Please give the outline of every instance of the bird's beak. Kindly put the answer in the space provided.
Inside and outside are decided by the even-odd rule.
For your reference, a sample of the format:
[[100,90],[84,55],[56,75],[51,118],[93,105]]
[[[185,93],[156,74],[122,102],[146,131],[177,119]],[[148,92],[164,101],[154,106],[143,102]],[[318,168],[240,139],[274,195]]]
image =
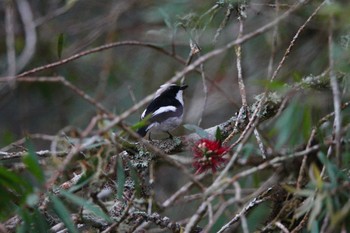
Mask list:
[[180,85],[180,90],[183,90],[187,88],[189,86],[187,85],[182,85],[181,87]]

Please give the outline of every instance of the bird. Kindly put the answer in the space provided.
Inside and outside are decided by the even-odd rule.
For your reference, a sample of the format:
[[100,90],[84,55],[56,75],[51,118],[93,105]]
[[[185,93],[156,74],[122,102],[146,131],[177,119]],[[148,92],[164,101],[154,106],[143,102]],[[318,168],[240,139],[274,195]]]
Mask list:
[[170,139],[174,138],[169,131],[171,131],[178,127],[182,123],[184,109],[183,92],[188,86],[188,85],[164,84],[157,90],[155,95],[153,99],[143,112],[141,116],[141,121],[147,117],[148,119],[145,125],[138,129],[137,133],[143,138],[149,131],[149,140],[151,140],[151,132],[164,132],[168,134]]

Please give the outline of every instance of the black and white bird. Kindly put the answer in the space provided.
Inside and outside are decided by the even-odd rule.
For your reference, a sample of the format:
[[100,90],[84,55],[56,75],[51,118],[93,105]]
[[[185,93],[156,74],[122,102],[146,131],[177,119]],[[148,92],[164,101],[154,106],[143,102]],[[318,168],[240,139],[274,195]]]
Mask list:
[[153,132],[166,132],[172,139],[172,136],[169,131],[173,130],[178,127],[181,123],[183,118],[184,107],[183,96],[183,90],[189,86],[185,85],[180,86],[173,84],[163,84],[157,91],[154,98],[143,112],[141,116],[141,120],[147,116],[149,118],[145,126],[144,126],[137,131],[139,135],[143,137],[149,132],[149,139],[151,139],[150,135],[152,131]]

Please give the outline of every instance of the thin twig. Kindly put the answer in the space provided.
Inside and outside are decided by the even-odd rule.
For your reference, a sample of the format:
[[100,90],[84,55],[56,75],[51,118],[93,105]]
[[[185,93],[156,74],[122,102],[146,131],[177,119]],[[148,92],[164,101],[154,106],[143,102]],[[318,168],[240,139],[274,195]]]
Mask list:
[[[170,218],[161,216],[157,213],[148,214],[144,212],[140,211],[136,212],[136,210],[132,215],[135,220],[137,217],[141,217],[142,219],[142,221],[149,221],[154,223],[162,228],[166,228],[173,232],[181,232],[182,230],[182,228],[180,224],[176,222],[172,222],[171,223]],[[136,229],[135,229],[131,232],[140,232]],[[137,228],[140,230],[142,229]]]
[[6,3],[5,12],[5,20],[6,38],[7,58],[8,68],[7,75],[11,77],[9,81],[10,86],[14,87],[13,86],[15,81],[16,67],[16,60],[15,45],[14,24],[14,10],[13,3],[14,2],[10,1]]
[[[300,189],[302,185],[302,180],[303,182],[304,175],[306,171],[305,172],[307,157],[307,155],[304,155],[301,166],[300,168],[298,177],[296,187],[298,189]],[[306,147],[306,149],[310,148],[316,134],[316,128],[312,128],[314,129],[312,131]]]
[[329,68],[330,82],[333,96],[334,114],[335,112],[334,125],[335,129],[334,132],[336,144],[335,151],[337,160],[337,164],[340,165],[342,161],[340,153],[341,139],[341,99],[340,92],[336,76],[334,72],[334,60],[333,55],[334,57],[333,44],[333,35],[334,21],[333,16],[330,16],[329,33],[328,39],[329,61]]
[[300,232],[305,225],[306,225],[307,221],[309,218],[310,211],[308,211],[304,216],[302,220],[299,222],[298,226],[297,226],[290,232],[292,233],[296,233]]
[[20,139],[2,148],[0,148],[0,151],[7,151],[13,148],[14,147],[18,146],[25,143],[28,139],[38,139],[47,141],[51,141],[55,140],[56,136],[55,135],[37,134],[29,134],[25,137]]
[[160,52],[171,57],[173,57],[177,60],[183,62],[181,58],[178,57],[173,55],[166,50],[156,45],[149,43],[137,41],[124,41],[120,42],[116,42],[99,46],[95,48],[78,53],[71,56],[67,58],[45,65],[24,72],[16,76],[17,78],[27,76],[41,71],[59,66],[60,66],[69,62],[88,55],[112,48],[122,46],[132,45],[137,46],[148,47]]
[[[242,106],[248,114],[248,108],[247,110],[248,105],[245,85],[243,80],[242,63],[242,47],[240,43],[239,45],[235,46],[235,51],[237,59],[236,58],[237,76],[239,89],[242,102]],[[242,36],[244,27],[243,20],[245,14],[244,9],[245,11],[245,5],[244,3],[240,5],[239,12],[238,20],[239,22],[239,30],[237,38],[239,38]],[[266,158],[264,146],[259,134],[258,130],[254,127],[254,134],[258,143],[262,156],[264,159]]]
[[[316,127],[319,127],[324,123],[328,121],[329,121],[329,119],[335,115],[335,112],[332,112],[328,114],[319,120]],[[347,102],[346,102],[341,106],[341,110],[343,110],[348,107],[350,106],[350,101]]]
[[220,203],[220,205],[215,214],[214,215],[213,219],[213,223],[210,224],[210,223],[205,227],[204,232],[212,232],[210,231],[214,224],[220,217],[224,211],[237,201],[235,197],[233,197],[222,203]]
[[233,9],[234,9],[232,4],[230,3],[227,8],[225,16],[216,32],[215,37],[214,35],[213,42],[211,43],[215,44],[217,42],[218,38],[220,35],[222,31],[226,25],[232,13]]
[[[237,145],[245,138],[246,138],[246,135],[250,136],[250,132],[248,135],[248,131],[249,133],[253,127],[253,129],[255,128],[256,120],[258,119],[257,114],[258,116],[258,111],[260,110],[259,106],[258,106],[253,113],[249,120],[249,122],[246,126],[244,130],[240,136],[236,141],[236,142],[230,145],[229,149],[231,150]],[[260,105],[262,101],[260,101],[259,105]]]
[[[236,193],[235,197],[238,202],[238,204],[242,197],[241,194],[241,188],[239,182],[234,182],[234,184],[233,184],[235,188],[236,192]],[[247,220],[244,214],[243,213],[240,217],[241,221],[242,225],[241,223],[243,233],[249,233],[247,222]],[[238,206],[240,206],[239,204]]]
[[71,149],[71,150],[67,155],[64,161],[60,165],[50,178],[46,183],[46,189],[51,189],[57,180],[68,166],[68,165],[74,157],[83,147],[81,144],[79,144],[77,145]]
[[276,157],[273,159],[265,162],[259,165],[243,171],[239,173],[238,173],[231,178],[231,182],[233,183],[234,182],[238,179],[245,177],[252,174],[256,172],[264,169],[268,167],[283,161],[294,158],[306,155],[314,151],[315,151],[319,150],[321,146],[320,145],[316,145],[302,151],[297,152],[287,155]]
[[[113,118],[114,114],[108,110],[93,98],[83,91],[64,78],[63,76],[49,77],[21,77],[23,76],[16,78],[17,83],[18,82],[59,82],[70,89],[79,96],[94,106],[103,113],[104,113]],[[4,78],[0,78],[0,83],[3,82],[9,82],[7,81],[11,79],[11,77],[2,77]]]
[[286,233],[290,233],[290,232],[287,228],[287,227],[283,225],[280,221],[277,221],[274,223],[282,232]]
[[261,137],[257,127],[254,130],[254,134],[258,144],[259,150],[260,148],[261,155],[263,159],[266,159],[266,152],[265,147],[264,145]]
[[255,198],[250,202],[238,213],[226,224],[216,233],[221,233],[225,231],[226,230],[240,219],[242,215],[246,214],[249,211],[253,208],[255,207],[264,201],[266,201],[262,198],[263,199],[257,198]]
[[208,97],[208,88],[206,83],[206,79],[204,69],[204,63],[200,64],[200,68],[202,81],[203,89],[204,98],[202,108],[200,112],[200,117],[197,124],[199,127],[201,124],[202,120],[207,103]]
[[[246,91],[243,79],[242,68],[241,59],[242,61],[242,48],[241,44],[237,44],[239,45],[235,46],[235,51],[237,59],[236,58],[237,76],[239,89],[242,102],[242,106],[246,108],[248,106],[246,94]],[[240,14],[238,18],[239,24],[239,30],[238,34],[237,39],[241,38],[243,34],[243,26],[244,26],[242,17]]]
[[[272,76],[271,76],[269,81],[272,82],[274,81],[283,65],[285,63],[286,59],[291,51],[291,50],[300,34],[306,26],[311,20],[318,12],[321,8],[326,2],[327,1],[323,1],[322,3],[318,5],[318,6],[313,12],[301,26],[296,33],[293,38],[285,52],[282,58]],[[268,89],[266,88],[260,101],[260,102],[256,108],[259,112],[260,110],[264,104],[267,98]],[[254,120],[256,121],[259,119],[258,118]]]
[[106,233],[111,232],[116,229],[117,229],[120,224],[128,217],[130,208],[132,207],[134,199],[134,195],[128,202],[126,207],[123,211],[123,212],[120,217],[118,221],[117,221],[112,224],[101,233]]
[[[21,158],[29,153],[27,152],[29,151],[11,152],[6,152],[0,151],[0,161],[3,161],[16,159]],[[53,155],[52,151],[46,150],[42,150],[40,151],[33,152],[36,153],[34,154],[41,158],[50,157]],[[54,154],[61,157],[67,155],[67,152],[61,151],[62,152],[57,152]]]
[[196,212],[190,219],[185,228],[184,233],[190,233],[202,218],[206,212],[206,211],[208,208],[208,203],[210,203],[214,198],[213,196],[209,198],[201,203],[200,207],[198,208]]
[[[215,180],[211,185],[206,191],[206,193],[207,195],[212,192],[220,186],[221,182],[224,177],[228,172],[231,168],[236,160],[239,154],[243,148],[243,146],[248,139],[252,132],[252,130],[248,130],[252,128],[250,128],[250,124],[249,123],[242,134],[243,135],[242,138],[241,142],[238,146],[235,152],[232,156],[228,163],[226,165],[224,169]],[[253,122],[253,120],[249,122]],[[231,147],[230,150],[232,149]]]
[[188,182],[188,183],[184,185],[176,192],[169,198],[165,201],[163,202],[162,207],[165,208],[169,207],[172,204],[182,195],[186,192],[193,186],[193,182]]
[[311,20],[318,12],[321,8],[326,2],[327,1],[323,1],[313,12],[302,25],[301,25],[291,41],[282,58],[273,74],[270,79],[270,82],[274,81],[274,80],[282,67],[291,51],[291,50],[300,34],[306,26]]
[[[267,77],[271,77],[273,68],[274,61],[276,53],[277,42],[278,30],[278,24],[276,24],[273,29],[272,35],[271,48],[271,53],[268,66],[267,73]],[[278,0],[275,0],[275,6],[276,4],[275,11],[275,17],[277,17],[279,13],[279,11],[280,5]]]
[[35,49],[37,41],[36,27],[35,26],[33,14],[30,6],[27,0],[16,0],[21,19],[21,20],[23,24],[25,35],[25,46],[18,58],[17,66],[17,70],[19,71],[23,69],[28,63],[32,58],[35,52]]

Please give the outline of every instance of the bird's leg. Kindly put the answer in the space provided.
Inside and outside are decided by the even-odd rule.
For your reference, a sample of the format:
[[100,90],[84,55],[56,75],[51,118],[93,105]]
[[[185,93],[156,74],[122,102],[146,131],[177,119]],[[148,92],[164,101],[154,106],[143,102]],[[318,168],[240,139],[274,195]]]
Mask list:
[[151,137],[151,133],[150,131],[148,137],[149,141],[152,141]]
[[169,133],[171,132],[167,131],[165,132],[169,135],[169,139],[173,139],[173,135]]

